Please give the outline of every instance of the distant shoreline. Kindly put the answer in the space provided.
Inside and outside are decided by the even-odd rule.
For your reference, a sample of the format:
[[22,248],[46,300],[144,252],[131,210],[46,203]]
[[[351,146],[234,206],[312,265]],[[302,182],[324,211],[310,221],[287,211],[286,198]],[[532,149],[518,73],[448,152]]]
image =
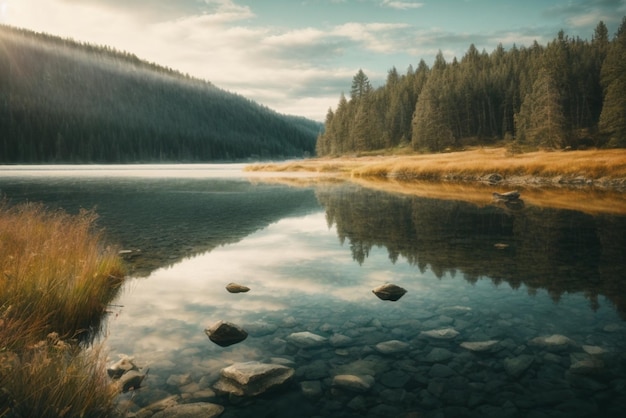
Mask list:
[[476,183],[515,187],[542,188],[593,188],[621,192],[626,191],[626,150],[620,149],[572,151],[540,151],[510,155],[505,148],[480,148],[464,151],[434,154],[390,155],[354,157],[317,158],[280,163],[258,163],[247,166],[245,170],[251,172],[265,172],[282,173],[305,172],[334,177],[404,181],[417,181],[459,183]]

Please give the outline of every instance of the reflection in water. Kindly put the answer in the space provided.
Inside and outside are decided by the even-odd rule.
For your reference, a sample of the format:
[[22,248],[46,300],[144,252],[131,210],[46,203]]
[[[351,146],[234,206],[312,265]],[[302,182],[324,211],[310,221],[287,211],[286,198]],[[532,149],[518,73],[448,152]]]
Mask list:
[[[112,356],[125,353],[150,370],[140,390],[121,397],[128,412],[149,416],[148,406],[172,396],[180,403],[208,401],[226,406],[222,418],[261,417],[316,417],[502,417],[621,416],[626,405],[626,327],[622,319],[625,269],[621,256],[625,246],[625,217],[538,208],[528,201],[522,210],[377,192],[352,185],[296,189],[283,186],[250,183],[240,178],[119,177],[48,177],[0,179],[0,187],[11,200],[35,200],[74,211],[79,207],[96,207],[107,233],[128,248],[142,248],[136,267],[149,276],[130,279],[112,308],[104,340]],[[211,391],[222,369],[240,360],[285,364],[295,369],[294,383],[277,393],[244,400]],[[210,342],[203,330],[221,319],[241,326],[250,334],[244,342],[224,348]],[[352,391],[332,384],[336,375],[366,376],[374,384],[365,391]],[[371,290],[390,281],[408,291],[396,303],[378,299]],[[327,339],[317,348],[301,348],[291,342],[290,335],[307,331]],[[248,293],[230,294],[224,287],[232,281],[251,287]],[[466,343],[489,342],[488,350],[475,353]],[[548,346],[542,338],[547,336],[566,345]],[[445,334],[449,340],[431,337]]]
[[[26,176],[0,179],[1,195],[15,202],[37,201],[53,208],[62,208],[71,213],[76,213],[80,208],[95,209],[99,217],[98,224],[105,230],[108,240],[119,245],[125,250],[132,250],[130,267],[132,275],[145,275],[162,266],[172,264],[184,258],[207,251],[224,244],[236,242],[251,233],[289,214],[306,212],[319,207],[311,190],[293,190],[284,186],[254,186],[240,177],[227,179],[221,176],[233,177],[231,171],[218,171],[219,178],[201,178],[202,170],[160,171],[162,177],[157,178],[159,171],[153,167],[143,172],[134,166],[122,166],[121,173],[97,168],[94,173],[84,169],[76,176],[70,175],[78,169],[55,170],[49,175],[47,170],[26,171]],[[16,172],[22,175],[23,169]]]
[[522,210],[508,211],[496,206],[479,207],[465,202],[396,195],[354,187],[319,188],[316,195],[326,209],[328,224],[336,226],[341,241],[348,240],[354,259],[363,264],[373,246],[386,246],[391,260],[396,261],[400,255],[423,271],[428,267],[439,277],[460,272],[467,281],[475,282],[482,277],[488,277],[497,284],[505,280],[513,289],[525,285],[532,294],[539,289],[546,289],[554,300],[558,301],[564,293],[582,293],[588,298],[593,309],[597,309],[599,295],[607,297],[626,319],[626,297],[623,282],[626,271],[626,263],[622,254],[626,244],[626,217],[604,215],[592,216],[578,212],[531,207]]

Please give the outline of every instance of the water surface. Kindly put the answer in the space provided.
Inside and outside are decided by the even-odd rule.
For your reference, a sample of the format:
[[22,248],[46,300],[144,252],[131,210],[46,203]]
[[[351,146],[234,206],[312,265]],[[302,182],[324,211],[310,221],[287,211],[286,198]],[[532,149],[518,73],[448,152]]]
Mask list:
[[[141,167],[85,168],[0,170],[0,189],[12,201],[34,200],[72,211],[95,207],[108,237],[134,252],[130,261],[133,275],[112,308],[104,339],[113,359],[124,353],[150,371],[141,389],[120,399],[131,413],[169,396],[176,395],[180,402],[208,401],[225,405],[224,417],[292,417],[296,408],[299,416],[349,417],[482,416],[620,416],[626,404],[626,329],[625,280],[626,217],[528,206],[518,209],[387,193],[345,183],[299,188],[247,179],[237,166],[152,167],[144,174]],[[280,391],[250,399],[222,396],[212,390],[222,368],[241,360],[285,364],[295,369],[294,383]],[[232,321],[248,331],[249,338],[225,349],[209,341],[203,330],[219,320]],[[373,376],[375,384],[361,393],[333,386],[333,377],[344,374]],[[404,287],[408,292],[397,302],[379,300],[371,289],[388,282]],[[305,330],[328,339],[315,348],[298,348],[289,336]],[[465,342],[498,341],[492,349],[478,354],[461,346]],[[459,334],[449,339],[428,338],[427,331],[452,329]],[[248,293],[230,294],[223,287],[234,281],[252,288]],[[549,347],[536,338],[566,336],[568,344]],[[398,341],[391,353],[379,343]]]

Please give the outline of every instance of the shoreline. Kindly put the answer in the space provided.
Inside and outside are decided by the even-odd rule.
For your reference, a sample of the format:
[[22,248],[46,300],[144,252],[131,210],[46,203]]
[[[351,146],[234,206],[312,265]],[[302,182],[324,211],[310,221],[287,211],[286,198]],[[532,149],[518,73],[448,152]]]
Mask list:
[[390,155],[382,156],[319,158],[280,163],[263,164],[259,163],[246,166],[245,170],[249,172],[271,172],[277,175],[288,173],[305,173],[328,177],[372,179],[411,183],[415,181],[438,183],[484,184],[495,186],[503,186],[533,188],[599,189],[618,192],[626,192],[626,150],[552,151],[539,151],[525,154],[507,155],[507,150],[503,148],[481,149],[462,151],[443,154],[420,154],[397,156]]

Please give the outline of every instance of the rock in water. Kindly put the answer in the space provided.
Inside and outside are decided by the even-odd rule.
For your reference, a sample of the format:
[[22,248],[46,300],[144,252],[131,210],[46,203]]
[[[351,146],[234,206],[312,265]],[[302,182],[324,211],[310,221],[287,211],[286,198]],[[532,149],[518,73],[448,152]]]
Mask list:
[[534,360],[534,356],[523,354],[513,358],[508,358],[504,359],[503,364],[505,370],[507,374],[513,377],[518,377],[521,375],[530,367]]
[[452,328],[442,328],[444,329],[439,329],[427,331],[420,332],[419,336],[427,337],[437,339],[447,340],[448,339],[452,339],[459,335],[459,332]]
[[205,330],[205,332],[211,341],[222,347],[226,347],[240,342],[246,339],[248,335],[247,332],[240,327],[228,322],[220,321]]
[[399,300],[407,291],[403,288],[394,284],[384,284],[372,290],[373,293],[382,300],[395,301]]
[[375,381],[373,377],[368,375],[338,375],[333,378],[332,386],[335,387],[354,392],[363,393],[369,391],[372,387],[374,385]]
[[537,337],[530,340],[529,343],[530,345],[537,346],[553,351],[557,351],[564,350],[576,345],[576,343],[571,339],[563,335],[557,334],[553,334],[555,335]]
[[246,362],[242,363],[236,363],[221,370],[221,376],[214,386],[214,388],[217,392],[232,394],[238,396],[256,396],[281,386],[290,381],[294,374],[294,369],[281,365],[256,362]]
[[299,332],[290,334],[287,338],[287,341],[301,348],[309,348],[318,347],[325,344],[328,340],[326,338],[316,334],[306,331],[304,332]]
[[248,287],[237,283],[231,282],[226,286],[226,290],[231,293],[244,293],[249,291],[251,289]]
[[151,417],[156,418],[178,418],[195,417],[212,418],[220,416],[224,410],[224,406],[203,402],[198,403],[182,404],[173,406],[156,413]]
[[482,352],[489,351],[500,342],[496,340],[487,340],[489,341],[468,342],[464,342],[459,345],[468,350],[476,352]]

